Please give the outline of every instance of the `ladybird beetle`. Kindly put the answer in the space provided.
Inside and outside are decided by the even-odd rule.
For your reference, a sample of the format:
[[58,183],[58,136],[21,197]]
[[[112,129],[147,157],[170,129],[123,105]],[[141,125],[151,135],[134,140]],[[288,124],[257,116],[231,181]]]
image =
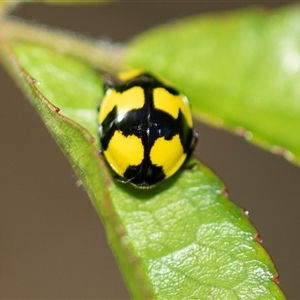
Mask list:
[[102,147],[100,151],[112,169],[120,180],[130,183],[139,188],[150,188],[165,179],[173,175],[188,159],[196,146],[198,136],[193,127],[193,121],[189,102],[185,96],[167,83],[147,72],[138,70],[119,74],[119,80],[109,80],[104,83],[104,96],[98,115],[100,143]]

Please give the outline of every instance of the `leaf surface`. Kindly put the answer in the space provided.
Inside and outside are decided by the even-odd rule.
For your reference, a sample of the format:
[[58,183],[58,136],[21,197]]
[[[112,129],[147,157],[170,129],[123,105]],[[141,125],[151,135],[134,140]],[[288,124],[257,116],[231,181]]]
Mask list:
[[256,239],[257,232],[245,215],[243,210],[228,200],[223,183],[197,160],[193,159],[187,167],[179,171],[176,175],[150,190],[140,190],[113,180],[98,152],[99,144],[97,140],[97,106],[102,95],[100,75],[87,63],[73,57],[36,44],[14,39],[8,42],[0,40],[2,60],[17,82],[28,96],[54,137],[69,159],[77,174],[82,181],[105,225],[108,237],[133,298],[138,299],[267,299],[286,299],[276,283],[277,273],[270,257]]

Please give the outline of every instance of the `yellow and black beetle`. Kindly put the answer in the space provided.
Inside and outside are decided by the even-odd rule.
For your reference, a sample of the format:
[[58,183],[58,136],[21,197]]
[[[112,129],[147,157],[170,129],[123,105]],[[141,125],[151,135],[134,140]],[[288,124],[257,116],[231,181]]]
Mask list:
[[119,80],[109,80],[104,85],[105,94],[98,115],[100,140],[102,147],[101,152],[112,169],[123,181],[129,182],[138,188],[149,188],[161,181],[173,175],[191,155],[196,145],[198,136],[193,126],[193,121],[189,103],[186,97],[168,84],[144,71],[136,70],[120,74]]

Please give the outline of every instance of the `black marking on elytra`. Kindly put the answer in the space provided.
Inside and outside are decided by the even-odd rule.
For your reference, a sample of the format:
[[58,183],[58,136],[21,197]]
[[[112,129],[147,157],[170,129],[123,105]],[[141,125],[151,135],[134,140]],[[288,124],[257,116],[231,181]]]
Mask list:
[[177,95],[180,93],[173,88],[167,86],[147,73],[144,73],[122,84],[116,84],[112,86],[107,85],[106,88],[112,88],[121,93],[133,87],[139,86],[143,88],[144,92],[145,102],[142,108],[130,110],[124,115],[122,119],[117,119],[117,110],[116,105],[106,117],[99,127],[100,138],[103,150],[107,150],[110,141],[116,130],[121,131],[124,136],[134,135],[141,138],[144,150],[144,158],[140,165],[136,166],[128,166],[123,176],[132,183],[141,187],[148,187],[157,183],[165,178],[163,167],[155,165],[151,162],[150,153],[152,147],[158,138],[163,137],[167,140],[171,140],[178,133],[188,160],[197,142],[197,135],[193,129],[189,127],[186,119],[181,111],[176,119],[165,111],[154,108],[153,97],[153,89],[160,87],[165,89],[173,95]]
[[101,144],[104,151],[107,150],[109,142],[114,134],[115,130],[116,130],[115,126],[115,122],[117,117],[117,109],[115,105],[114,107],[109,113],[99,127],[99,132]]
[[125,178],[129,178],[131,183],[132,183],[141,187],[147,187],[152,186],[156,184],[165,178],[165,175],[161,166],[157,166],[150,163],[147,168],[143,168],[143,163],[139,166],[129,166],[125,172],[124,175]]

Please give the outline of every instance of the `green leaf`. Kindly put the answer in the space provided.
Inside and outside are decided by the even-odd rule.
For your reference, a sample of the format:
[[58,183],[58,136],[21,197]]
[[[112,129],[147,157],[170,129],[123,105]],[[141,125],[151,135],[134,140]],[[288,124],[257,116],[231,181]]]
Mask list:
[[[127,187],[127,194],[116,185],[111,188],[112,200],[121,220],[127,231],[124,242],[132,244],[132,253],[140,260],[132,262],[140,264],[151,286],[151,290],[155,297],[162,299],[285,299],[273,280],[276,272],[266,252],[255,239],[256,232],[240,208],[229,201],[224,194],[224,185],[202,165],[198,163],[194,170],[184,170],[174,178],[162,184],[155,190],[142,193]],[[138,283],[129,281],[131,286]]]
[[96,110],[101,94],[101,83],[99,74],[88,64],[71,56],[34,44],[14,39],[8,40],[8,47],[5,41],[1,40],[0,51],[3,62],[34,105],[52,134],[70,160],[77,174],[82,181],[105,225],[109,239],[133,298],[142,299],[286,299],[276,283],[277,277],[276,270],[267,253],[258,242],[256,231],[242,210],[227,199],[226,190],[222,182],[205,167],[195,160],[170,179],[150,190],[139,190],[128,185],[113,181],[98,151]]
[[90,67],[73,59],[69,56],[60,54],[47,49],[27,44],[20,44],[15,49],[18,58],[21,62],[22,66],[26,66],[26,69],[30,70],[30,74],[37,82],[39,91],[49,99],[51,99],[51,103],[59,108],[61,114],[79,123],[92,134],[96,140],[97,134],[97,109],[97,104],[99,104],[102,96],[102,83],[100,79],[100,75],[96,71],[92,71]]
[[300,11],[298,6],[292,7],[266,12],[258,9],[238,11],[219,15],[205,15],[171,23],[149,31],[134,39],[129,50],[127,58],[130,66],[149,69],[158,73],[177,85],[186,93],[190,100],[196,116],[212,125],[230,129],[245,136],[249,140],[284,156],[298,165],[300,161],[300,91],[299,87],[300,77],[300,25],[299,21]]

